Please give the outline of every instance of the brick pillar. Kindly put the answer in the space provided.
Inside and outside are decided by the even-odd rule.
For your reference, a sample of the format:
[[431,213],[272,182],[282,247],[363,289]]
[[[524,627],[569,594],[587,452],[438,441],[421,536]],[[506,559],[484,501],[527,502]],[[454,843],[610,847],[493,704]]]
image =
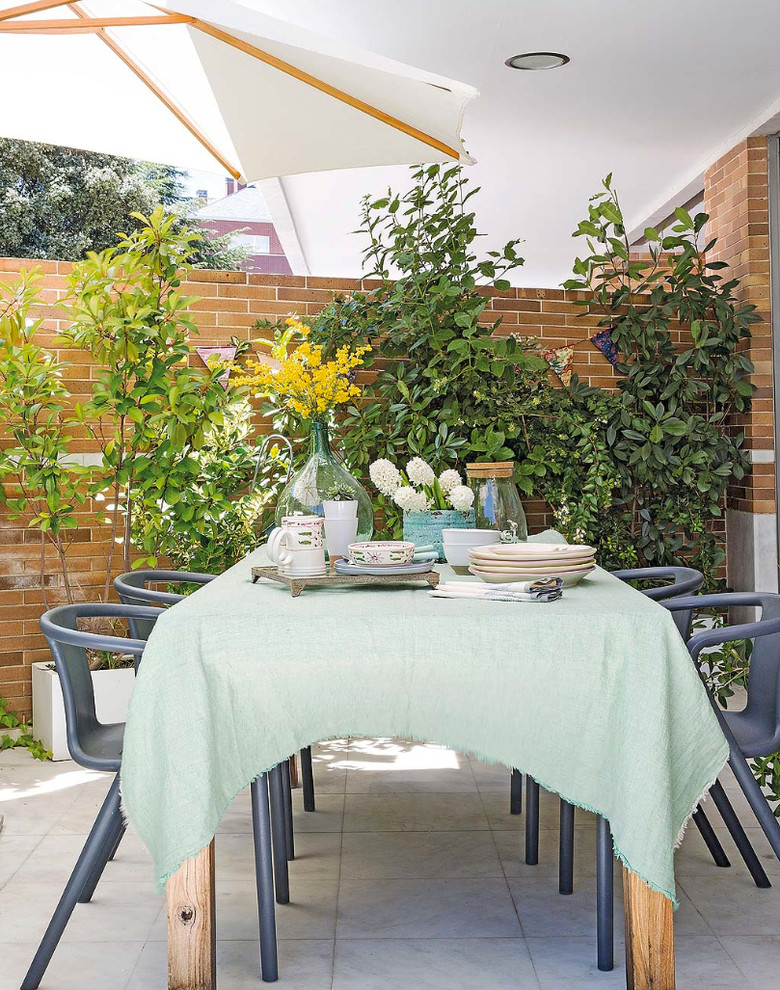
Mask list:
[[712,165],[705,174],[704,209],[710,216],[707,234],[719,238],[710,260],[726,261],[732,268],[724,274],[740,279],[738,299],[755,305],[764,322],[753,326],[751,340],[745,343],[745,350],[756,368],[752,380],[756,387],[751,413],[737,418],[735,426],[744,431],[752,467],[752,473],[729,489],[727,503],[728,583],[736,590],[778,591],[778,586],[772,340],[770,301],[770,264],[767,139],[755,136],[740,143]]

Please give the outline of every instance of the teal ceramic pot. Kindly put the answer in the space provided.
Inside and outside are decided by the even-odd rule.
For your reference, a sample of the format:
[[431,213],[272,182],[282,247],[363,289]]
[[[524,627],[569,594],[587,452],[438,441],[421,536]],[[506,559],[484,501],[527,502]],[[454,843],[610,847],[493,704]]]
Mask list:
[[442,541],[442,530],[446,528],[463,529],[471,529],[475,527],[475,511],[471,509],[465,512],[454,510],[413,511],[404,513],[403,532],[404,540],[412,542],[418,546],[433,545],[439,556],[439,560],[444,560]]

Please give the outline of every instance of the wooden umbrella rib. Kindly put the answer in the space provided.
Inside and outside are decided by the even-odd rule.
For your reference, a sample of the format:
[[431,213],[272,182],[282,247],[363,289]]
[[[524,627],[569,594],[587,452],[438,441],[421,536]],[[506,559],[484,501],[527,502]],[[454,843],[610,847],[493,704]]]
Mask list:
[[0,10],[0,21],[4,21],[12,18],[19,17],[29,14],[57,8],[68,5],[69,0],[34,0],[34,2],[24,4],[11,8]]
[[461,157],[459,152],[438,139],[333,86],[290,64],[198,18],[194,18],[193,22],[190,26],[254,58],[307,84],[333,98],[340,101],[372,117],[457,160]]
[[90,16],[78,21],[73,19],[0,21],[0,33],[29,34],[64,34],[92,32],[96,33],[105,28],[127,27],[158,26],[193,23],[194,19],[187,15],[173,14],[169,15],[162,15],[115,17],[98,18]]
[[[99,29],[96,33],[97,37],[106,45],[166,107],[211,155],[236,179],[241,178],[241,171],[228,160],[224,156],[177,104],[132,57],[129,52],[104,29]],[[82,20],[89,19],[89,15],[76,3],[68,2],[67,6]]]
[[226,160],[188,117],[133,59],[127,51],[106,32],[107,27],[185,24],[288,75],[456,160],[460,160],[460,152],[446,143],[277,57],[198,18],[167,11],[163,8],[155,7],[162,12],[160,16],[116,18],[94,18],[68,0],[32,0],[32,2],[0,11],[0,23],[27,14],[65,6],[78,13],[81,23],[64,20],[17,21],[12,24],[0,24],[0,33],[63,33],[94,32],[165,105],[202,145],[237,179],[241,173]]

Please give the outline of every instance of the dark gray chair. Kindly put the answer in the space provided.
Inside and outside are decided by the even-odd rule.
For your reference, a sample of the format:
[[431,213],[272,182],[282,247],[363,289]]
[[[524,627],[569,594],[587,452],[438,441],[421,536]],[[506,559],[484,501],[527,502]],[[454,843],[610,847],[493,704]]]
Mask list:
[[[68,748],[73,759],[85,768],[115,774],[109,790],[22,984],[20,990],[37,990],[76,904],[90,900],[105,867],[116,851],[126,828],[120,810],[119,781],[125,723],[106,724],[98,722],[87,650],[133,655],[137,667],[146,645],[145,640],[79,630],[79,620],[101,618],[153,625],[162,610],[149,606],[102,604],[62,605],[46,612],[39,621],[52,653],[63,693]],[[275,981],[278,977],[270,819],[267,776],[262,773],[252,784],[253,827],[257,880],[262,976],[265,981]],[[279,767],[269,775],[278,794],[282,787]],[[284,848],[274,850],[287,867]],[[283,828],[277,828],[278,834],[283,838]]]
[[[602,816],[597,816],[597,901],[598,969],[609,972],[614,966],[613,935],[613,891],[612,844],[609,824]],[[704,581],[703,575],[697,570],[685,567],[665,566],[614,571],[613,575],[623,581],[667,582],[641,591],[645,596],[657,601],[693,593],[700,589]],[[569,803],[561,799],[560,806],[559,858],[559,892],[564,895],[572,894],[574,887],[574,849],[575,831],[574,824],[575,808]],[[526,776],[525,862],[529,865],[538,865],[539,825],[539,784],[532,777]],[[715,856],[719,855],[722,861],[719,865],[729,865],[715,833],[702,812],[697,812],[697,823]],[[512,791],[517,789],[514,770],[510,792],[510,806],[520,807],[520,800]]]
[[[704,582],[703,574],[694,568],[671,566],[661,566],[620,570],[611,573],[624,582],[670,582],[642,589],[642,594],[655,601],[662,601],[698,592]],[[574,837],[574,810],[562,802],[560,816],[559,890],[561,894],[573,893]],[[695,820],[717,865],[728,866],[728,861],[715,833],[703,812],[699,808]]]
[[[151,587],[158,585],[195,585],[194,591],[215,579],[217,575],[204,573],[154,569],[140,569],[119,575],[114,581],[114,587],[120,600],[125,604],[152,605],[170,607],[185,599],[188,595]],[[294,859],[294,839],[291,782],[289,761],[285,761],[281,770],[283,789],[283,807],[285,818],[286,855],[288,860]],[[300,752],[304,811],[315,812],[314,786],[311,749],[307,747]],[[137,623],[132,629],[134,635],[146,640],[151,630],[150,624]],[[285,900],[283,890],[277,890],[278,903],[288,903],[289,897]]]
[[[748,704],[743,712],[723,712],[710,694],[710,701],[730,746],[730,764],[776,854],[780,860],[780,826],[744,758],[769,756],[780,748],[780,595],[729,593],[729,594],[680,596],[661,601],[662,606],[670,610],[695,662],[705,647],[747,639],[755,641],[750,661]],[[710,790],[713,801],[732,837],[756,885],[767,889],[771,884],[720,781],[716,781]],[[694,612],[706,608],[759,607],[762,611],[760,621],[709,630],[690,636]],[[597,918],[599,967],[612,956],[612,926],[611,909],[606,909],[607,897],[612,895],[611,848],[609,878],[604,874],[601,864],[597,864]],[[707,817],[699,806],[692,817],[718,867],[729,867],[730,863]],[[641,579],[652,576],[639,571]],[[600,838],[597,851],[603,855]],[[637,578],[637,571],[631,571],[631,578]]]
[[[746,760],[768,757],[780,750],[780,594],[737,592],[682,598],[662,603],[678,618],[678,626],[689,634],[694,611],[705,609],[760,608],[760,617],[757,621],[704,630],[686,638],[689,651],[701,673],[701,652],[710,646],[751,639],[753,646],[749,661],[746,707],[741,711],[724,711],[710,693],[710,701],[729,745],[729,764],[776,856],[780,859],[780,826]],[[769,883],[719,782],[713,787],[711,794],[758,886],[767,887]]]
[[[217,575],[170,570],[136,570],[119,575],[114,581],[114,587],[121,602],[130,605],[153,605],[163,609],[172,606],[187,597],[182,593],[175,593],[152,586],[160,584],[171,585],[194,585],[196,590],[214,579]],[[145,626],[136,626],[140,638],[147,639],[151,631],[151,626],[148,622]]]
[[[657,567],[651,568],[616,571],[614,575],[625,581],[640,580],[671,580],[673,584],[643,590],[643,594],[668,606],[669,602],[699,591],[703,583],[703,577],[700,572],[691,568]],[[720,785],[716,783],[712,791],[713,800],[736,843],[756,884],[761,887],[769,886],[769,881],[739,823],[736,815]],[[722,868],[730,867],[730,863],[703,809],[699,807],[694,814],[693,819],[716,865]],[[677,609],[672,610],[676,625],[684,639],[688,639],[693,609]],[[701,607],[701,596],[696,596],[696,607]]]

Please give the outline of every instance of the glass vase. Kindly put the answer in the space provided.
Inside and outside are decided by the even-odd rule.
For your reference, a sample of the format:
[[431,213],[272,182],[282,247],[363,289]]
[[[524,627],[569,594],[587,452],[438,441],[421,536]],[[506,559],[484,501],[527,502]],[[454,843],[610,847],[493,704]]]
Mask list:
[[501,542],[519,542],[527,540],[528,534],[526,517],[517,487],[513,480],[514,462],[479,463],[466,464],[468,483],[475,495],[474,509],[476,516],[476,529],[496,529],[501,533]]
[[[324,501],[336,498],[343,500],[351,498],[357,503],[357,523],[356,542],[370,540],[373,533],[373,507],[367,492],[360,482],[349,472],[331,448],[327,422],[315,421],[312,425],[309,456],[305,463],[291,478],[280,494],[276,512],[276,524],[280,523],[282,517],[299,513],[325,516]],[[324,543],[327,550],[327,536]]]

